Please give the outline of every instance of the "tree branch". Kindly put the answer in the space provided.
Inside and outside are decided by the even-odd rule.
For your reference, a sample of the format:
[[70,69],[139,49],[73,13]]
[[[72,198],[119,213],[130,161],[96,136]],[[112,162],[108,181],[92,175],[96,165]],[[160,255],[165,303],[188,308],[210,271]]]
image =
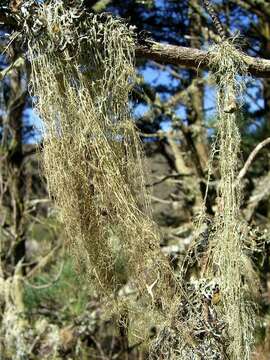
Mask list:
[[[169,64],[181,66],[189,68],[200,69],[207,69],[209,64],[209,55],[207,51],[205,51],[193,48],[179,46],[163,44],[147,40],[146,39],[145,45],[137,45],[136,52],[136,56],[139,58],[143,58],[155,61],[161,63],[165,64]],[[245,54],[243,55],[244,60],[248,66],[248,72],[254,76],[259,77],[270,78],[270,60],[259,58],[255,58]]]
[[239,181],[243,179],[243,178],[246,174],[251,164],[260,150],[264,147],[270,144],[270,137],[268,138],[258,144],[250,154],[248,158],[243,167],[239,173],[237,178],[238,180]]
[[[159,63],[182,66],[190,68],[199,69],[207,68],[209,64],[209,54],[205,51],[193,48],[158,43],[151,40],[144,40],[142,44],[138,44],[136,48],[136,57],[143,58],[155,61]],[[255,58],[245,54],[243,54],[244,59],[248,66],[248,71],[253,75],[259,77],[270,78],[270,60],[259,58]],[[19,24],[10,16],[9,9],[4,8],[0,10],[0,25],[12,26],[13,30],[17,28]]]

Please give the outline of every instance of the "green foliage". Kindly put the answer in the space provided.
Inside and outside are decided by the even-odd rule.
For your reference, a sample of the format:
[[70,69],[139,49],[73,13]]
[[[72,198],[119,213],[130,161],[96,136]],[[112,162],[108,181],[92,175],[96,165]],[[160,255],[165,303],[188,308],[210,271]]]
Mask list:
[[[24,301],[26,308],[29,313],[34,314],[42,307],[54,308],[61,313],[61,317],[67,320],[69,319],[73,319],[83,313],[86,307],[88,299],[88,293],[86,288],[79,278],[75,270],[74,265],[71,260],[66,258],[59,279],[49,287],[39,289],[26,285],[24,293]],[[37,287],[42,286],[46,286],[46,284],[50,284],[61,268],[61,263],[59,262],[51,267],[48,272],[44,272],[34,278],[30,283]]]

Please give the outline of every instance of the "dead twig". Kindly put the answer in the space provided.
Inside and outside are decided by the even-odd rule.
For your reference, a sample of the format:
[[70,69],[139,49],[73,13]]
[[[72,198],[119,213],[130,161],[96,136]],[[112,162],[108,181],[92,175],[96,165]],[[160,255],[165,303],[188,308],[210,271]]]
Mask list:
[[153,183],[147,184],[146,183],[146,187],[151,187],[162,183],[169,179],[177,179],[183,177],[188,177],[193,175],[195,174],[189,173],[177,173],[173,174],[170,174],[163,177],[158,180],[154,181]]
[[244,178],[248,170],[258,153],[261,149],[269,144],[270,144],[270,137],[266,139],[258,144],[250,154],[242,169],[241,170],[238,175],[237,180],[240,181]]
[[60,250],[61,244],[59,244],[50,251],[46,256],[42,258],[38,264],[28,273],[26,277],[29,278],[30,278],[36,275],[41,269],[45,267],[52,258],[55,253],[59,248]]

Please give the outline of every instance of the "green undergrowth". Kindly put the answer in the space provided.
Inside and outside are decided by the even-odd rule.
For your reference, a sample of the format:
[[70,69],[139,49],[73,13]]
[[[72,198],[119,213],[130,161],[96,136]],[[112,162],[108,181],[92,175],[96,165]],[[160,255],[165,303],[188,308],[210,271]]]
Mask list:
[[[83,283],[77,274],[71,259],[65,258],[62,265],[61,259],[46,272],[41,273],[31,280],[31,283],[34,287],[27,285],[24,292],[24,302],[28,312],[35,315],[41,312],[40,309],[47,309],[48,312],[44,311],[43,313],[53,315],[55,313],[60,320],[71,320],[83,313],[86,308],[89,299],[87,290]],[[61,274],[55,282],[54,281],[59,273],[61,270]],[[39,288],[42,286],[46,286],[45,288]],[[47,284],[52,284],[47,287]]]

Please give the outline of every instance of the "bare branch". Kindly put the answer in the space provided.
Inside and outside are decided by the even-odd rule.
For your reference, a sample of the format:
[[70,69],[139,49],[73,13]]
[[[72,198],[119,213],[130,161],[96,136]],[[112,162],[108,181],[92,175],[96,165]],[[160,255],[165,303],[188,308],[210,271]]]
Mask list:
[[259,179],[250,197],[247,202],[247,206],[245,210],[244,209],[244,214],[247,221],[250,222],[252,218],[255,214],[257,208],[261,202],[265,199],[269,197],[270,191],[270,173],[267,173],[266,175]]
[[61,244],[59,244],[51,250],[46,256],[42,258],[38,264],[27,274],[27,278],[33,277],[34,276],[43,268],[50,262],[57,250],[61,248]]
[[254,160],[256,156],[261,149],[269,144],[270,144],[270,137],[266,139],[258,144],[250,154],[246,162],[243,167],[239,173],[238,178],[237,176],[238,181],[242,180],[245,176],[250,166]]
[[0,71],[0,81],[2,80],[13,71],[14,68],[19,68],[23,66],[25,62],[23,58],[21,57],[19,57],[12,63],[4,69],[5,70]]
[[176,173],[174,174],[170,174],[163,177],[158,180],[157,180],[150,184],[146,184],[146,187],[152,187],[160,184],[169,179],[175,179],[187,176],[188,178],[188,176],[192,176],[194,174],[190,173],[184,174]]

